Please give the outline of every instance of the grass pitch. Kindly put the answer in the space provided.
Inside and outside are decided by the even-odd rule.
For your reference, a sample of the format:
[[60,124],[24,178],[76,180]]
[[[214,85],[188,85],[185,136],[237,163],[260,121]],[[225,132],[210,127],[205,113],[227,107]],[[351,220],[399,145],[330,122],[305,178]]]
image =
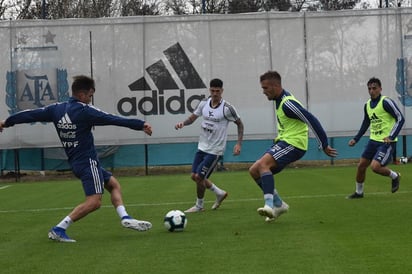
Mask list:
[[256,209],[264,204],[262,194],[251,179],[246,171],[224,172],[215,172],[210,179],[229,192],[229,196],[217,211],[209,210],[215,198],[209,190],[206,194],[206,212],[188,214],[188,226],[184,232],[169,232],[164,229],[162,219],[170,209],[184,210],[193,205],[195,198],[195,185],[187,174],[163,175],[135,177],[117,177],[122,184],[125,203],[129,214],[137,218],[152,221],[153,229],[147,232],[138,232],[121,227],[119,219],[111,205],[108,194],[104,195],[102,208],[72,225],[67,232],[69,236],[76,239],[77,243],[57,243],[47,239],[47,231],[69,213],[72,208],[84,199],[80,183],[76,180],[23,183],[0,183],[0,273],[405,273],[412,269],[411,228],[412,189],[409,180],[412,164],[390,166],[402,173],[401,188],[396,194],[390,193],[390,180],[368,171],[364,199],[346,200],[346,196],[354,191],[356,167],[288,168],[274,178],[281,197],[290,205],[290,211],[272,223],[265,223],[263,218],[256,213]]

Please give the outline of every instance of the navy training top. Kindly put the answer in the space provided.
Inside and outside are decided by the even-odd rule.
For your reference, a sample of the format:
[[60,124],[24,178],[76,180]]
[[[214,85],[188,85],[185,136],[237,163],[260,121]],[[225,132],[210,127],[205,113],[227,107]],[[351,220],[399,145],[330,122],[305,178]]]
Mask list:
[[99,126],[112,125],[125,127],[136,130],[142,130],[145,122],[138,119],[131,119],[125,118],[104,112],[93,106],[81,102],[72,97],[66,102],[61,102],[49,105],[45,107],[36,109],[26,110],[16,113],[8,117],[5,122],[6,127],[12,126],[16,124],[38,122],[53,122],[63,147],[64,148],[70,164],[73,168],[80,164],[88,164],[90,159],[98,160],[96,150],[94,144],[94,138],[91,130],[93,126]]

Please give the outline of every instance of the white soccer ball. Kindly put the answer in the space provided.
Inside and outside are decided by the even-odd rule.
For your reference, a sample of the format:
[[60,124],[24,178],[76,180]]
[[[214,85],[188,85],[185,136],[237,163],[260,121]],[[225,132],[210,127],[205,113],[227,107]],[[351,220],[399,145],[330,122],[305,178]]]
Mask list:
[[402,156],[402,158],[401,156],[399,160],[400,162],[400,163],[404,164],[408,163],[408,157]]
[[165,215],[164,220],[164,225],[167,230],[171,232],[179,232],[184,230],[187,224],[187,218],[183,211],[177,210],[171,210]]

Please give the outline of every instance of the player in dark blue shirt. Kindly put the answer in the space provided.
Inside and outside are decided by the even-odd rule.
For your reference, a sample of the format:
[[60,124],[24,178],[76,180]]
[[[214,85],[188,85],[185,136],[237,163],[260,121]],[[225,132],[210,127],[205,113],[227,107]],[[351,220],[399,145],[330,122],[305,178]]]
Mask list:
[[121,223],[124,227],[142,231],[150,230],[152,223],[135,219],[129,216],[123,203],[120,184],[112,174],[101,167],[94,144],[92,128],[96,126],[114,125],[144,131],[147,135],[152,135],[152,128],[150,124],[138,119],[128,119],[107,113],[98,109],[90,104],[95,91],[95,81],[88,76],[75,76],[72,85],[72,97],[66,102],[55,103],[42,108],[22,111],[9,116],[5,121],[0,122],[0,131],[17,124],[37,122],[53,122],[67,156],[73,172],[82,182],[86,197],[85,201],[73,209],[71,213],[49,231],[48,235],[50,239],[62,242],[76,242],[66,235],[66,229],[74,222],[79,220],[100,207],[104,187],[111,193],[111,201],[121,219]]

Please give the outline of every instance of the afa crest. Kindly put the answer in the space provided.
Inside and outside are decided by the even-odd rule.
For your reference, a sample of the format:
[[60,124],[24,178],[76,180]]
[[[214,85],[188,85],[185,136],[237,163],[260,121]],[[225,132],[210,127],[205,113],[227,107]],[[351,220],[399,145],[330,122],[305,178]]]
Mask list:
[[[57,46],[26,46],[29,41],[28,35],[23,34],[19,34],[26,39],[17,38],[17,43],[12,55],[12,71],[8,71],[6,77],[7,81],[6,86],[6,103],[9,108],[9,113],[12,114],[22,110],[38,108],[57,102],[66,101],[69,97],[68,91],[69,87],[67,79],[67,70],[61,67],[61,61]],[[49,32],[45,36],[45,43],[54,43],[54,35]]]

